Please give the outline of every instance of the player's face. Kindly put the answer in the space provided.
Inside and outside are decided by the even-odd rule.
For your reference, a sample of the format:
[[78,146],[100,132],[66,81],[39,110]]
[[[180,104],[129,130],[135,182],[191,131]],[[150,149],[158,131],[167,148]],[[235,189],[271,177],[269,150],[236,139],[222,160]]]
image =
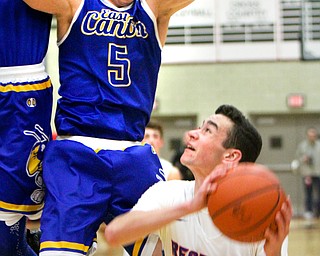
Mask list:
[[152,145],[157,153],[159,154],[161,149],[163,145],[163,140],[161,136],[160,131],[156,130],[157,129],[146,128],[144,137],[143,141]]
[[208,175],[214,168],[214,167],[222,162],[225,152],[226,154],[227,149],[223,147],[223,143],[228,136],[228,132],[232,128],[233,124],[231,120],[223,115],[219,114],[210,116],[203,124],[200,128],[188,132],[186,140],[186,148],[181,158],[181,163],[187,166],[196,175],[201,175],[204,177]]

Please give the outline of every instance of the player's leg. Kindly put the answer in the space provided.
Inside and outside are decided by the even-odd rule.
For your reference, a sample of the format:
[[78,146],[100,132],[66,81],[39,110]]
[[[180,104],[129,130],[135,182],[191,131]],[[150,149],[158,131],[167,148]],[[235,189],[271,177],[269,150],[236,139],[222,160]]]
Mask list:
[[[11,70],[15,86],[12,87],[13,82],[8,82],[2,83],[3,86],[8,85],[8,88],[18,88],[27,87],[21,90],[10,89],[2,94],[0,102],[1,107],[4,111],[0,114],[0,119],[11,116],[6,122],[1,122],[0,136],[3,146],[0,151],[0,174],[2,182],[0,189],[0,197],[1,203],[0,207],[1,215],[1,220],[11,224],[6,225],[5,222],[1,222],[0,241],[1,239],[0,255],[37,255],[27,246],[26,231],[26,218],[20,216],[25,215],[35,218],[40,216],[43,205],[43,201],[44,189],[42,179],[42,167],[41,163],[43,151],[47,142],[49,141],[51,132],[50,122],[51,116],[52,91],[50,79],[45,72],[38,72],[38,66],[33,71],[32,67],[24,67],[28,72],[18,76],[19,72],[14,68],[7,70],[5,75],[11,76]],[[29,77],[29,72],[35,74],[24,80],[24,76]],[[33,89],[29,90],[30,84],[32,84]],[[17,76],[20,79],[15,80]]]
[[131,209],[136,203],[141,196],[149,187],[158,182],[165,180],[162,170],[160,162],[158,157],[149,144],[144,144],[146,145],[127,147],[124,151],[120,151],[109,152],[108,159],[105,160],[109,162],[112,158],[113,168],[110,177],[112,183],[113,191],[110,213],[114,216],[124,213]]
[[[150,146],[146,144],[147,145],[130,147],[122,152],[109,152],[109,156],[113,163],[113,171],[111,176],[113,187],[113,196],[111,202],[111,207],[109,213],[115,216],[129,211],[135,204],[144,192],[151,186],[157,182],[164,180],[160,162],[157,156]],[[125,249],[129,255],[134,256],[138,255],[143,256],[151,256],[159,238],[152,235],[131,245],[126,246]],[[105,223],[109,223],[107,219]]]
[[80,143],[68,140],[54,140],[47,146],[45,157],[43,164],[43,174],[45,183],[47,188],[46,193],[44,210],[41,219],[41,227],[42,233],[41,237],[40,256],[52,255],[56,256],[60,255],[67,256],[90,255],[91,253],[93,243],[96,242],[96,234],[102,221],[102,216],[107,212],[108,198],[106,195],[112,194],[112,186],[108,182],[105,176],[105,170],[109,168],[107,164],[99,159],[96,152]]
[[1,256],[23,255],[24,256],[36,256],[37,254],[31,249],[27,243],[26,234],[26,217],[22,217],[19,221],[9,227],[4,221],[0,221],[0,248]]

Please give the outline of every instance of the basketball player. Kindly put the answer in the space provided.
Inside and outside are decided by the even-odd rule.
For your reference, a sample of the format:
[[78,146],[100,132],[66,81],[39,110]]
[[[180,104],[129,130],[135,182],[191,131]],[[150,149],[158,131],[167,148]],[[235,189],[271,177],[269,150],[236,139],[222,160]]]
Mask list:
[[161,150],[164,145],[163,130],[163,128],[160,123],[154,122],[152,121],[148,123],[146,127],[143,141],[152,145],[154,149],[158,155],[161,163],[163,172],[166,179],[166,180],[181,179],[182,179],[182,176],[178,168],[174,166],[167,160],[161,157]]
[[208,194],[214,190],[215,185],[214,181],[216,177],[225,173],[225,166],[235,166],[239,162],[254,162],[260,153],[262,144],[260,135],[244,116],[234,106],[222,105],[216,110],[215,114],[210,116],[199,129],[187,132],[187,145],[180,161],[191,170],[195,177],[195,181],[174,181],[160,182],[148,189],[130,212],[114,219],[105,229],[105,237],[111,245],[122,244],[133,241],[151,232],[160,237],[166,255],[196,255],[219,256],[223,255],[242,256],[272,256],[287,255],[287,246],[285,242],[281,252],[282,245],[289,232],[289,225],[292,214],[291,204],[289,199],[283,204],[281,209],[276,216],[278,231],[274,233],[269,229],[265,235],[266,240],[258,243],[240,243],[232,240],[221,234],[213,223],[206,207]]
[[43,61],[47,51],[52,15],[33,10],[22,1],[18,0],[0,0],[0,7],[0,121],[0,175],[1,179],[0,194],[0,256],[25,255],[36,255],[27,244],[26,237],[26,219],[39,219],[43,206],[44,188],[42,178],[42,156],[44,148],[51,136],[52,86],[48,75],[45,71]]
[[149,145],[142,145],[145,127],[149,120],[153,105],[161,59],[161,51],[165,41],[170,17],[173,13],[190,4],[193,0],[48,0],[44,1],[34,0],[24,0],[32,7],[55,15],[57,19],[57,27],[59,51],[59,66],[61,86],[59,90],[60,98],[58,102],[55,123],[59,137],[47,147],[43,166],[44,170],[44,179],[47,189],[45,206],[41,222],[42,238],[40,255],[82,255],[91,253],[89,249],[101,222],[128,211],[148,187],[164,178],[160,171],[160,161]]

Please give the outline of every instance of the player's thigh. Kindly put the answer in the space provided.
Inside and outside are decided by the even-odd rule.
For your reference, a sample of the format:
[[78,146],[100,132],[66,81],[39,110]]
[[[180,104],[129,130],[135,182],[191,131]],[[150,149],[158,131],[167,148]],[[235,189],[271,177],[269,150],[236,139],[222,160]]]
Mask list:
[[47,189],[45,204],[41,220],[42,237],[41,238],[41,252],[57,251],[62,252],[68,251],[77,254],[86,253],[95,239],[97,231],[108,209],[108,205],[113,189],[106,174],[111,167],[109,162],[102,161],[95,151],[78,142],[64,140],[62,141],[52,141],[47,147],[43,165],[44,179]]
[[115,216],[123,213],[129,210],[133,207],[144,192],[152,185],[164,179],[159,158],[148,144],[141,146],[136,146],[130,147],[123,151],[109,153],[108,159],[112,159],[113,164],[113,168],[110,173],[110,178],[112,182],[113,190],[110,209]]

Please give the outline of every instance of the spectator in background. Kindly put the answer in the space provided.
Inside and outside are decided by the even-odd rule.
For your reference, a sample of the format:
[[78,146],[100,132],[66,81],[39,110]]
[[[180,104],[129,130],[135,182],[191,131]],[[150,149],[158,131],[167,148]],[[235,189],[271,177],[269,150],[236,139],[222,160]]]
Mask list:
[[[315,214],[319,217],[320,209],[320,142],[318,138],[318,133],[317,129],[313,127],[309,127],[306,132],[306,137],[298,146],[296,153],[296,159],[298,163],[298,169],[303,178],[303,182],[305,190],[305,211],[304,217],[307,219],[312,219]],[[313,195],[315,189],[317,193],[317,200],[314,208],[314,197]]]
[[176,152],[171,161],[173,165],[179,169],[180,171],[182,181],[183,180],[194,180],[194,176],[192,172],[190,171],[188,167],[187,167],[181,163],[180,159],[183,153],[186,146],[186,143],[187,133],[186,131],[183,137],[183,142],[179,145],[181,146],[176,149]]
[[150,121],[146,127],[143,141],[147,143],[152,145],[158,155],[163,169],[164,175],[167,180],[173,180],[182,179],[182,177],[179,169],[176,167],[169,161],[161,157],[161,149],[163,148],[164,144],[164,134],[162,125],[159,123]]

